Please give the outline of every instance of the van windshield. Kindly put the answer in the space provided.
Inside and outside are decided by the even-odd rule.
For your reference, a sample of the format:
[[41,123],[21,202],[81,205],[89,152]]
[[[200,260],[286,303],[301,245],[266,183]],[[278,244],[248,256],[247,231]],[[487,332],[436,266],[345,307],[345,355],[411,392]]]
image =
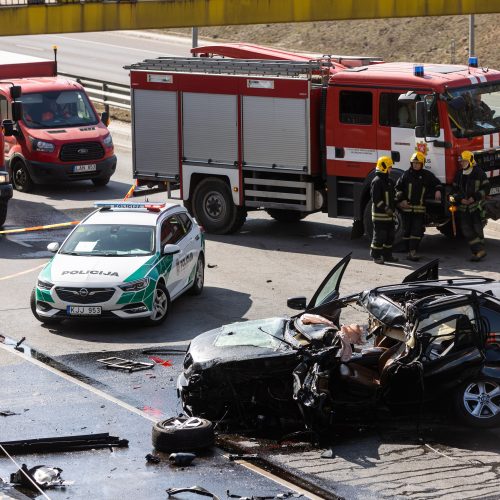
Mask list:
[[93,109],[85,93],[79,90],[70,90],[68,91],[58,91],[23,94],[22,100],[23,104],[23,121],[28,127],[37,129],[46,128],[58,128],[79,126],[94,125],[98,123],[99,119]]
[[448,91],[447,105],[451,128],[456,137],[469,137],[500,132],[500,83],[482,86],[477,86]]

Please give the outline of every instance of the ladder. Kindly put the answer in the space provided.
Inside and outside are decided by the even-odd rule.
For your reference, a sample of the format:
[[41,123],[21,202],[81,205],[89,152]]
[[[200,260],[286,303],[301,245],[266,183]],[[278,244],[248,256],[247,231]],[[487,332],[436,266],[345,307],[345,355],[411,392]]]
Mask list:
[[232,75],[271,75],[277,77],[309,78],[314,74],[328,74],[331,65],[330,61],[321,59],[306,61],[260,60],[248,59],[195,58],[160,57],[156,59],[148,59],[141,62],[124,67],[124,69],[131,70],[163,71],[172,72],[221,74]]

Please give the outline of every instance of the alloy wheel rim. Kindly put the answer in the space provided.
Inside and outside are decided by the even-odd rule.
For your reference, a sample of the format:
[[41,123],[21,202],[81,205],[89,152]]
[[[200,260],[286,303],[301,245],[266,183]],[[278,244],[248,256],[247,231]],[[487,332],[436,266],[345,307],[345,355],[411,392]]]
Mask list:
[[463,399],[464,406],[468,413],[475,418],[484,419],[492,418],[500,414],[500,386],[494,382],[490,381],[483,381],[479,382],[474,382],[468,385],[464,392]]
[[162,318],[166,314],[168,305],[167,301],[167,297],[164,291],[158,288],[156,288],[153,302],[153,306],[152,319],[154,320],[158,320]]
[[14,176],[16,187],[22,187],[25,185],[26,181],[27,178],[26,173],[23,168],[17,168]]

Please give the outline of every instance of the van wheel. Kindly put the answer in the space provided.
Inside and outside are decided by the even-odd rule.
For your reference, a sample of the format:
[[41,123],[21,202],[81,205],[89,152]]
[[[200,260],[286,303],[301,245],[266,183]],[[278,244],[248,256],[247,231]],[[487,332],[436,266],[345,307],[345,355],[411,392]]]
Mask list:
[[277,221],[285,223],[292,223],[297,222],[305,218],[308,214],[303,212],[294,210],[272,209],[267,209],[266,211],[271,217]]
[[31,178],[27,168],[24,162],[17,160],[12,167],[12,179],[13,185],[15,189],[21,192],[30,193],[34,188],[34,183]]
[[98,178],[92,179],[92,181],[94,185],[99,187],[102,186],[106,186],[110,181],[110,177],[106,177],[102,178]]
[[215,178],[209,178],[201,181],[197,186],[194,192],[193,199],[193,209],[196,220],[208,233],[219,234],[226,234],[234,232],[239,228],[244,221],[243,214],[233,202],[232,196],[229,185],[225,181]]
[[457,388],[455,395],[455,408],[459,419],[467,425],[478,428],[486,428],[500,425],[500,385],[497,380],[488,378],[482,378],[480,379],[466,382]]
[[154,326],[159,325],[164,322],[169,312],[171,303],[169,294],[165,286],[162,282],[159,282],[156,287],[154,292],[153,299],[151,316],[147,318],[145,323],[150,326]]
[[8,202],[6,201],[2,201],[4,202],[0,202],[0,227],[2,227],[4,225],[7,215]]

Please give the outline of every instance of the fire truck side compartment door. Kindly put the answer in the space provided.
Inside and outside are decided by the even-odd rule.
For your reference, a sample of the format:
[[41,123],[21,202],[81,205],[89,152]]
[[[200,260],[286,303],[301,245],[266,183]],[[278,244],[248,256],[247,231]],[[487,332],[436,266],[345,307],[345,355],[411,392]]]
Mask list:
[[291,98],[251,96],[243,96],[243,160],[247,166],[283,168],[301,171],[310,173],[309,146],[309,132],[310,128],[309,119],[308,100],[304,99]]
[[157,176],[158,179],[175,179],[179,172],[178,129],[177,92],[135,89],[132,91],[133,107],[133,151],[134,177],[141,175]]
[[194,161],[210,164],[220,164],[234,166],[238,159],[238,116],[237,95],[232,95],[183,92],[183,150],[184,162]]

